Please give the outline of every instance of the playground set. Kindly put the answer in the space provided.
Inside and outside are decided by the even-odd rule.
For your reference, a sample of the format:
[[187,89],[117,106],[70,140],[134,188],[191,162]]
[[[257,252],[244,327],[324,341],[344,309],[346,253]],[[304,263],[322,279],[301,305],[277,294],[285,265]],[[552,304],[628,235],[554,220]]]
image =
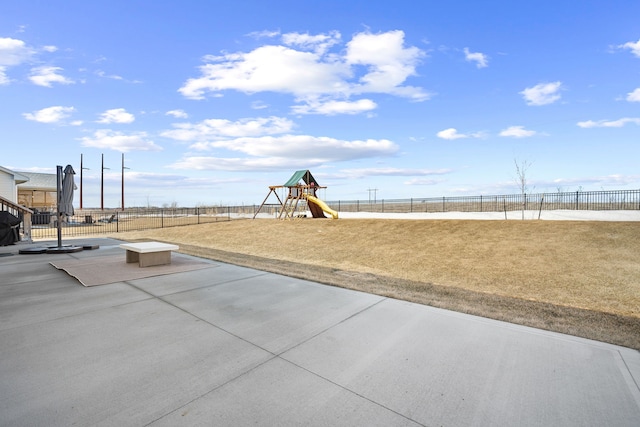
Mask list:
[[[319,185],[309,170],[301,170],[295,172],[289,180],[283,185],[269,186],[269,192],[262,203],[253,216],[254,220],[273,192],[276,197],[280,207],[278,219],[292,219],[298,216],[298,212],[304,208],[305,202],[313,218],[326,218],[325,213],[329,214],[334,219],[338,219],[338,212],[332,209],[324,202],[317,197],[317,190],[327,188]],[[283,201],[278,194],[278,190],[287,188],[287,194]]]

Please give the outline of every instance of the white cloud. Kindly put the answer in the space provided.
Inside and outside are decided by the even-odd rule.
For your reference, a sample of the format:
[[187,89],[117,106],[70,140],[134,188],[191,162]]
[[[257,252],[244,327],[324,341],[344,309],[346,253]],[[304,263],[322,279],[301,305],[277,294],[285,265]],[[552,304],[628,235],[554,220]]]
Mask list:
[[300,33],[287,33],[282,35],[283,44],[290,46],[297,46],[305,50],[311,50],[321,55],[325,53],[332,46],[340,42],[341,34],[336,31],[332,31],[327,34],[309,35],[308,33],[304,34]]
[[463,134],[459,134],[455,128],[449,128],[436,133],[437,137],[448,140],[453,140],[463,138],[467,138],[467,136]]
[[360,178],[372,176],[423,176],[442,175],[451,173],[452,169],[440,169],[436,170],[424,169],[410,169],[386,167],[388,168],[369,168],[343,169],[341,172],[341,177],[354,179],[355,178]]
[[532,87],[524,89],[521,93],[528,105],[537,106],[550,104],[560,99],[561,95],[557,92],[562,88],[562,83],[558,81],[559,82],[545,83],[541,83]]
[[625,49],[629,49],[632,53],[635,56],[640,58],[640,39],[636,42],[628,42],[621,45],[619,45],[619,48]]
[[257,100],[259,101],[253,101],[251,104],[251,108],[257,110],[269,108],[269,105],[267,104],[263,101]]
[[341,161],[395,154],[399,146],[388,140],[343,140],[327,137],[319,137],[307,135],[281,135],[277,136],[247,137],[208,143],[213,148],[223,148],[233,151],[237,151],[254,156],[266,157],[319,158],[325,161]]
[[295,114],[321,114],[325,115],[348,114],[358,114],[367,111],[373,110],[377,107],[376,103],[369,99],[362,99],[355,101],[343,101],[331,100],[324,102],[311,100],[308,104],[293,106],[291,111]]
[[446,180],[439,178],[414,178],[409,180],[408,180],[403,183],[405,185],[417,186],[436,185],[443,183]]
[[84,137],[79,139],[83,146],[105,149],[109,149],[122,152],[137,151],[160,151],[162,148],[149,139],[146,132],[139,132],[127,134],[111,130],[97,130],[92,137]]
[[622,127],[628,123],[635,123],[636,125],[640,125],[640,118],[621,118],[621,119],[610,121],[604,120],[596,121],[590,120],[576,123],[578,127],[585,128],[608,127]]
[[513,137],[517,138],[530,137],[536,135],[536,131],[528,130],[524,129],[524,126],[512,126],[501,131],[499,135],[503,137]]
[[[217,140],[227,138],[246,137],[281,134],[289,132],[293,129],[294,125],[292,121],[286,118],[273,116],[262,118],[246,118],[236,121],[232,121],[224,119],[209,119],[196,123],[179,123],[173,125],[174,129],[162,132],[161,136],[170,138],[181,141],[190,142]],[[200,145],[195,148],[207,148],[204,146]]]
[[188,114],[182,110],[178,110],[180,109],[176,110],[171,110],[166,112],[165,115],[174,116],[172,117],[179,118],[188,118]]
[[[205,57],[206,64],[200,66],[200,77],[188,79],[179,90],[186,98],[203,99],[206,94],[219,95],[224,90],[234,90],[246,93],[275,92],[291,94],[309,112],[316,111],[310,104],[323,98],[323,103],[330,101],[348,101],[352,95],[367,93],[385,93],[421,101],[430,97],[423,89],[404,85],[407,78],[414,75],[419,60],[424,54],[419,48],[404,46],[404,34],[401,30],[378,34],[358,33],[347,43],[346,50],[330,53],[329,49],[340,41],[340,34],[336,32],[316,35],[293,33],[283,35],[284,45],[264,45],[251,51]],[[347,108],[346,112],[353,113],[352,109]],[[333,115],[337,109],[329,109]]]
[[105,124],[114,123],[126,124],[131,123],[136,119],[133,114],[129,113],[123,108],[117,108],[108,110],[101,114],[100,119],[96,122]]
[[[16,66],[32,61],[37,53],[46,52],[52,53],[58,50],[57,46],[48,45],[38,49],[35,49],[27,45],[24,41],[17,39],[0,37],[0,85],[5,85],[11,82],[6,73],[9,67]],[[56,83],[69,84],[74,82],[56,73],[62,68],[44,67],[32,68],[30,80],[35,84],[50,87],[52,83]]]
[[476,62],[477,68],[483,68],[488,66],[488,56],[482,53],[478,52],[470,52],[466,46],[464,49],[465,59],[470,62]]
[[626,100],[630,102],[640,102],[640,88],[636,88],[635,90],[627,94]]
[[442,139],[449,140],[453,140],[472,137],[475,138],[482,138],[486,135],[482,132],[476,132],[468,134],[459,133],[456,128],[448,128],[437,133],[436,136]]
[[10,80],[6,74],[6,67],[4,66],[0,66],[0,85],[6,85],[10,83]]
[[[202,99],[207,92],[218,92],[226,90],[236,90],[247,93],[267,91],[289,93],[297,97],[316,96],[328,91],[335,93],[347,91],[347,86],[342,80],[342,75],[348,72],[347,68],[338,64],[324,63],[316,53],[298,51],[284,46],[268,46],[260,47],[248,53],[227,54],[221,57],[207,57],[210,62],[200,67],[201,77],[188,80],[178,91],[188,98]],[[304,74],[299,70],[305,70]]]
[[52,83],[66,84],[70,84],[74,83],[74,81],[65,77],[57,72],[64,70],[61,67],[45,66],[38,67],[32,68],[31,73],[29,79],[33,83],[40,86],[48,87],[52,87]]
[[195,170],[230,171],[244,171],[249,170],[253,171],[279,169],[285,168],[289,169],[294,168],[308,168],[320,165],[311,161],[300,163],[296,162],[296,160],[284,158],[225,158],[197,156],[189,156],[169,166],[174,169]]
[[216,170],[264,170],[278,168],[295,168],[319,166],[331,163],[365,158],[394,155],[397,151],[399,146],[388,140],[357,140],[349,141],[326,137],[317,137],[306,135],[282,135],[278,136],[247,137],[207,143],[210,148],[223,149],[243,154],[244,157],[229,157],[197,156],[186,157],[170,166],[177,169]]
[[549,184],[558,185],[582,185],[586,184],[596,186],[594,185],[603,186],[618,186],[616,187],[636,183],[640,177],[639,175],[627,175],[613,174],[615,175],[574,178],[559,178],[554,180]]
[[[195,123],[176,123],[173,129],[162,132],[161,136],[191,143],[189,149],[200,151],[215,151],[217,156],[188,156],[170,166],[179,169],[212,170],[267,170],[275,168],[306,168],[336,162],[365,158],[394,155],[400,147],[388,140],[342,140],[333,138],[291,134],[295,124],[290,120],[282,117],[273,116],[260,118],[247,118],[234,121],[222,119],[210,119]],[[218,154],[224,151],[235,154],[225,157]]]
[[106,72],[105,72],[101,70],[97,70],[96,69],[95,74],[100,77],[107,78],[121,81],[125,79],[121,76],[112,74],[113,75],[107,75]]
[[14,66],[19,65],[30,60],[35,53],[35,50],[27,46],[24,41],[10,38],[0,38],[0,66]]
[[415,100],[423,100],[428,99],[428,95],[419,88],[402,85],[407,78],[416,74],[415,69],[420,58],[424,56],[424,52],[415,47],[404,48],[404,32],[397,30],[379,34],[363,33],[356,34],[347,45],[346,62],[352,65],[362,65],[368,68],[368,72],[359,79],[361,83],[352,89],[353,93],[388,93],[411,98]]
[[23,115],[26,119],[42,123],[57,123],[68,117],[75,111],[74,107],[52,106],[35,111],[32,113],[24,113]]
[[271,38],[279,36],[281,34],[280,31],[276,31],[264,30],[262,31],[255,31],[247,34],[248,36],[256,39],[265,38]]

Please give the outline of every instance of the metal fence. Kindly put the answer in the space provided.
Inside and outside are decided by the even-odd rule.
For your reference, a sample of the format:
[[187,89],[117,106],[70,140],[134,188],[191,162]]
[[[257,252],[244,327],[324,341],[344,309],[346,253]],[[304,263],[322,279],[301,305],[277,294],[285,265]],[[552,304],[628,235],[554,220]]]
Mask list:
[[425,198],[398,199],[370,201],[331,201],[327,203],[331,208],[340,212],[412,213],[423,212],[427,213],[444,212],[494,212],[528,210],[640,210],[640,190],[622,190],[620,191],[609,191],[546,193],[499,195],[491,195]]
[[[340,212],[407,213],[464,212],[493,212],[529,210],[640,210],[640,190],[545,193],[448,197],[375,200],[376,201],[347,200],[330,201],[326,202],[331,208]],[[77,210],[75,215],[62,225],[64,236],[81,236],[95,234],[104,234],[226,221],[242,218],[252,218],[260,205],[244,205],[242,206],[228,206],[185,208],[128,208],[124,211],[118,210]],[[55,215],[46,212],[33,215],[32,238],[55,238],[57,234]],[[277,219],[281,207],[278,203],[262,206],[260,213]],[[300,204],[301,211],[307,210],[304,204]]]
[[[62,228],[64,236],[82,236],[96,234],[109,234],[130,231],[139,231],[143,230],[226,221],[231,220],[232,207],[198,207],[196,208],[128,208],[124,210],[76,210],[75,214],[62,222]],[[32,238],[55,238],[57,234],[57,224],[55,215],[48,212],[42,212],[32,215]]]

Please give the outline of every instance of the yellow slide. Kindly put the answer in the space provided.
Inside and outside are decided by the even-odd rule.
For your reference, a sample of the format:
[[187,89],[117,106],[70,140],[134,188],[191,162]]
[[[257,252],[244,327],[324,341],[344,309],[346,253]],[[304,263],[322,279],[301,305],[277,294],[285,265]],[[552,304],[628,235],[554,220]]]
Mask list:
[[318,206],[325,212],[329,214],[334,219],[338,219],[338,212],[330,208],[326,203],[319,199],[315,197],[308,194],[305,194],[306,199],[310,202]]

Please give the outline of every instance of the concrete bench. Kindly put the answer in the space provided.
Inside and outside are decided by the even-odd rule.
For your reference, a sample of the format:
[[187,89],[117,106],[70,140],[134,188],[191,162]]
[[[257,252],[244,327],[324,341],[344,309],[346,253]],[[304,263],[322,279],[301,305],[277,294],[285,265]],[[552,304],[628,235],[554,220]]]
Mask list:
[[126,263],[138,263],[140,267],[144,267],[171,264],[171,251],[179,249],[179,246],[175,245],[157,242],[144,242],[140,243],[133,243],[119,244],[120,248],[126,249]]

